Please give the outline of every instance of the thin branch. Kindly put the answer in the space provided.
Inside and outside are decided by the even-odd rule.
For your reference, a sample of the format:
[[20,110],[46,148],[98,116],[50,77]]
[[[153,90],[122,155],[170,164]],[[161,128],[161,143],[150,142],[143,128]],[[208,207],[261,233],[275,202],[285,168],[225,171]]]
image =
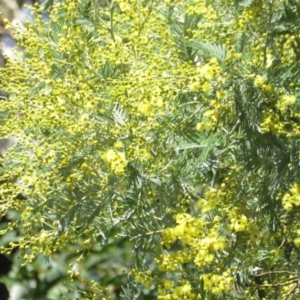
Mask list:
[[295,275],[299,275],[300,273],[296,272],[286,271],[268,271],[270,272],[259,273],[261,274],[256,274],[253,276],[258,277],[267,275],[276,274],[288,274]]
[[148,13],[145,19],[143,20],[141,25],[139,26],[138,37],[140,37],[140,33],[141,34],[144,27],[149,18],[152,11],[152,6],[150,9],[149,7]]
[[155,231],[142,234],[139,234],[129,239],[132,240],[133,240],[140,237],[153,235],[156,234],[163,232],[165,230],[159,230]]
[[107,25],[105,21],[100,18],[99,17],[100,22],[104,25],[109,32],[113,41],[115,42],[115,38],[113,30],[113,19],[114,7],[114,3],[112,0],[110,5],[108,0],[107,2],[108,6],[110,10],[110,26]]
[[229,135],[233,133],[233,132],[240,123],[240,122],[239,118],[238,120],[229,133]]
[[259,38],[255,33],[250,26],[249,24],[248,26],[247,26],[253,35],[259,42],[261,45],[264,45],[260,40]]
[[295,283],[295,284],[299,285],[299,279],[295,279],[295,280],[288,281],[275,284],[268,284],[260,285],[260,287],[276,287],[290,285]]
[[191,104],[199,104],[199,101],[189,101],[191,102],[184,103],[180,105],[179,106],[179,107],[183,107]]
[[115,42],[115,38],[113,30],[113,21],[114,7],[114,3],[112,0],[110,7],[109,6],[110,10],[110,33],[113,41]]
[[269,9],[268,21],[267,28],[265,44],[264,49],[264,65],[266,64],[267,58],[267,44],[269,39],[271,23],[273,15],[273,1],[270,1],[270,3],[268,3]]
[[286,295],[286,299],[290,298],[288,297],[295,293],[295,291],[297,288],[298,286],[299,288],[299,281],[298,283],[294,285]]

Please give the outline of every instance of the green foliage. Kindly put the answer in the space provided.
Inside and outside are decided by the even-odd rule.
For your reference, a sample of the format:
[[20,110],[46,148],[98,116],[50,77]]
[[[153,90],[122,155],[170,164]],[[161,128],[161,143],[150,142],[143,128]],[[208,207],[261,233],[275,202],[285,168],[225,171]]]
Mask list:
[[[1,187],[1,212],[4,216],[11,209],[22,212],[19,220],[9,224],[8,229],[20,228],[21,238],[7,248],[20,247],[28,267],[41,254],[54,257],[68,245],[69,276],[78,279],[76,251],[80,253],[88,272],[89,261],[86,255],[96,248],[101,252],[111,243],[117,245],[112,249],[118,254],[121,241],[129,239],[133,249],[129,280],[119,295],[123,299],[241,299],[298,299],[300,229],[298,219],[300,202],[299,163],[299,36],[299,4],[295,1],[268,0],[235,1],[109,1],[105,4],[97,1],[79,0],[54,3],[47,1],[45,7],[51,7],[50,21],[42,21],[39,7],[35,11],[35,22],[22,31],[16,31],[19,43],[26,51],[18,60],[9,62],[8,68],[2,71],[1,87],[12,96],[1,103],[0,112],[5,118],[0,134],[17,136],[20,142],[5,155],[0,173],[5,182]],[[97,292],[84,286],[86,294],[77,297],[97,299]],[[22,202],[14,198],[21,193],[28,198]],[[85,281],[93,279],[87,274]]]

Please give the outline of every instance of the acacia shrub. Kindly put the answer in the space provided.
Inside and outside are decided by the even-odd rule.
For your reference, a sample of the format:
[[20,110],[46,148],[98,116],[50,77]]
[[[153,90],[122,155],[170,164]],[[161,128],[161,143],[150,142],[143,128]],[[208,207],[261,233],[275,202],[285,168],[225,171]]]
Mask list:
[[[116,237],[127,237],[135,243],[131,278],[133,282],[124,288],[123,299],[131,299],[138,294],[138,283],[157,290],[157,299],[288,299],[297,295],[298,285],[299,226],[297,219],[299,207],[299,103],[298,61],[299,21],[299,4],[295,1],[196,1],[108,1],[106,5],[98,5],[96,1],[60,1],[52,7],[49,22],[42,21],[39,7],[35,12],[35,23],[15,32],[21,46],[27,49],[18,61],[10,61],[3,73],[1,87],[12,96],[1,105],[1,114],[6,115],[5,125],[0,129],[3,135],[13,134],[21,140],[4,158],[2,173],[3,178],[17,176],[19,181],[1,188],[3,215],[9,208],[21,211],[21,220],[11,225],[21,227],[24,235],[16,245],[29,250],[24,259],[30,263],[38,252],[47,255],[65,248],[66,242],[76,244],[79,236],[84,237],[82,248],[88,250],[93,243],[104,244],[111,229],[117,230]],[[21,203],[14,200],[15,193],[25,193],[29,199]]]

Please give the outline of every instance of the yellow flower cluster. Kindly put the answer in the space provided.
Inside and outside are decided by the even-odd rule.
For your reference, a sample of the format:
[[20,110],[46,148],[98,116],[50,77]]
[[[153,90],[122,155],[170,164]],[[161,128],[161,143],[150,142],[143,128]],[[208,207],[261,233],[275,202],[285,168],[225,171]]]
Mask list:
[[248,220],[246,216],[241,214],[237,214],[235,211],[231,211],[228,215],[229,215],[229,228],[234,232],[244,231],[247,229],[248,225]]
[[156,299],[161,300],[178,300],[182,299],[186,300],[191,299],[201,299],[200,295],[195,295],[195,293],[193,293],[193,290],[191,285],[187,280],[183,280],[174,287],[173,282],[168,280],[164,280],[162,285],[159,286],[158,289],[161,295]]
[[116,150],[112,149],[109,149],[106,153],[102,154],[101,157],[104,161],[108,163],[112,171],[113,172],[117,175],[121,175],[124,174],[127,163],[127,161],[125,157],[125,154]]
[[283,207],[288,211],[290,211],[296,206],[300,206],[300,184],[296,183],[295,183],[283,197],[282,200]]
[[294,95],[283,95],[279,100],[276,105],[279,110],[283,112],[289,107],[293,105],[296,101],[296,99]]
[[221,293],[228,292],[232,291],[234,282],[234,278],[231,275],[231,274],[230,270],[227,270],[221,274],[205,274],[201,276],[201,278],[204,282],[205,289],[210,291],[214,295],[220,295]]
[[130,274],[133,276],[134,276],[136,282],[141,283],[147,287],[148,288],[150,288],[152,284],[153,279],[152,276],[151,271],[144,272],[138,271],[140,270],[133,269]]

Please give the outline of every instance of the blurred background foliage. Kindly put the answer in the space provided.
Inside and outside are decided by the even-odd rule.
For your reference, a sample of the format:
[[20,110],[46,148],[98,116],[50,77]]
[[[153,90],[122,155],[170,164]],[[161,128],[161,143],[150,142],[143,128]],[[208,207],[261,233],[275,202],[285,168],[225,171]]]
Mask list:
[[[24,299],[28,300],[63,299],[94,299],[94,295],[98,295],[97,299],[120,299],[120,295],[122,291],[121,286],[126,284],[128,279],[128,273],[132,265],[131,256],[132,245],[127,239],[117,240],[114,237],[115,232],[111,232],[111,236],[107,240],[106,244],[100,247],[99,244],[94,244],[87,250],[82,250],[83,238],[79,239],[77,245],[73,245],[66,243],[64,251],[58,252],[49,256],[40,255],[31,263],[24,264],[24,259],[19,254],[19,250],[15,249],[10,256],[1,254],[0,259],[1,284],[0,289],[0,299],[3,300],[9,299],[14,300],[19,300]],[[8,246],[10,242],[17,242],[19,238],[17,231],[9,231],[0,241],[0,246]],[[1,220],[1,229],[5,227],[5,223],[19,219],[18,214],[11,212],[6,218]],[[142,298],[146,300],[150,290],[144,289],[145,294]],[[74,274],[70,274],[70,267],[71,263]],[[8,298],[8,294],[6,286],[10,294],[10,298]],[[74,278],[70,282],[70,276]]]

